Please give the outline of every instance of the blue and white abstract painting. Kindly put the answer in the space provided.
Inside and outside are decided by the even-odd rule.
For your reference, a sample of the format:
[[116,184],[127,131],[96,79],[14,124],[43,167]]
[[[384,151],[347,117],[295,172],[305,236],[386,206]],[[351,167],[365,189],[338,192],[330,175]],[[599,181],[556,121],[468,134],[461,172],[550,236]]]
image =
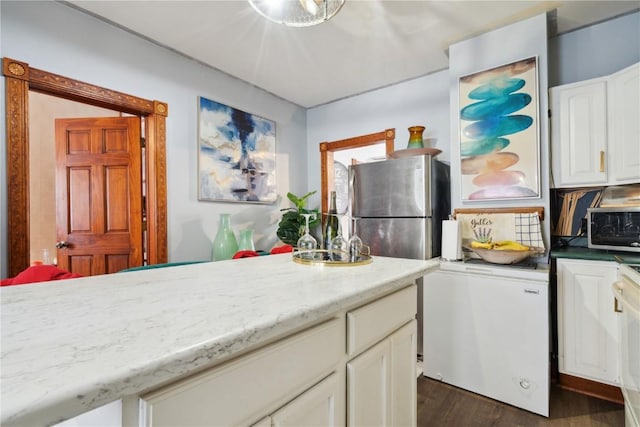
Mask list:
[[539,159],[540,151],[538,132],[537,58],[533,57],[460,78],[460,145],[461,167],[461,193],[463,201],[488,200],[540,197]]
[[199,186],[199,200],[206,201],[248,202],[261,203],[273,203],[277,200],[276,185],[276,155],[275,151],[276,135],[274,122],[199,96],[198,160]]

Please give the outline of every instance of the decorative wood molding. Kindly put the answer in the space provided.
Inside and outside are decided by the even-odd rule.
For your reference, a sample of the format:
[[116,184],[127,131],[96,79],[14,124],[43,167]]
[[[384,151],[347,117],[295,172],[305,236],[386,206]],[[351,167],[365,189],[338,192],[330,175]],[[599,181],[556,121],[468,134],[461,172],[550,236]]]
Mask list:
[[153,101],[154,105],[154,112],[160,116],[167,117],[168,115],[168,106],[166,103],[158,101]]
[[320,155],[321,159],[321,212],[327,212],[329,202],[328,198],[330,193],[333,189],[334,175],[334,170],[333,166],[334,158],[333,152],[384,143],[386,156],[394,151],[395,128],[391,128],[380,132],[329,142],[323,142],[319,144]]
[[29,80],[29,68],[28,64],[22,62],[9,59],[5,58],[3,61],[3,72],[5,76],[27,81]]
[[[167,263],[168,259],[167,246],[167,227],[166,180],[166,133],[165,116],[155,114],[148,117],[146,122],[147,146],[146,166],[149,178],[147,185],[147,216],[149,235],[148,260],[149,264]],[[158,243],[164,240],[164,244]]]
[[137,115],[146,115],[154,113],[154,103],[151,101],[93,85],[33,68],[31,68],[29,82],[30,89],[56,96],[76,101],[101,107],[125,112]]
[[580,393],[616,403],[623,404],[624,402],[621,389],[618,387],[590,380],[561,373],[558,377],[558,385],[563,388]]
[[147,124],[146,142],[148,162],[146,172],[146,180],[152,191],[147,194],[147,217],[154,225],[147,233],[147,250],[154,255],[149,257],[148,263],[162,263],[167,261],[167,213],[166,190],[166,118],[168,114],[168,107],[166,103],[140,98],[29,67],[27,63],[8,58],[3,58],[3,72],[5,77],[7,150],[8,252],[8,274],[13,277],[29,266],[29,134],[28,111],[29,90],[33,90],[54,96],[144,117]]
[[[8,235],[7,248],[9,277],[13,277],[29,265],[29,240],[30,236],[29,207],[29,156],[28,145],[22,142],[28,140],[28,81],[22,79],[22,75],[17,78],[5,75],[6,117],[6,150],[7,196],[8,208],[7,217]],[[24,75],[28,75],[28,67]]]

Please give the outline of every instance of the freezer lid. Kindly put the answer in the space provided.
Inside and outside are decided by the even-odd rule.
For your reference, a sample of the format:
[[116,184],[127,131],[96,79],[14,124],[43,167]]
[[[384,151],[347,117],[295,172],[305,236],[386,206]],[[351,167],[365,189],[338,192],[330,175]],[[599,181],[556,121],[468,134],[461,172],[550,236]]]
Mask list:
[[415,156],[354,165],[349,167],[349,178],[352,215],[358,217],[420,217],[431,216],[430,193],[431,156]]

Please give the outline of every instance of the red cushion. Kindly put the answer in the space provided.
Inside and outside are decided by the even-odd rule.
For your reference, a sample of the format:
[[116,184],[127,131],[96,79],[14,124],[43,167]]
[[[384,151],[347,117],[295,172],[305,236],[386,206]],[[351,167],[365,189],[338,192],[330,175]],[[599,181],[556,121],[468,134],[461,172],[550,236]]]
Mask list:
[[236,252],[232,258],[232,259],[236,259],[250,257],[254,257],[259,256],[258,252],[249,250],[244,250]]
[[293,246],[288,244],[286,244],[278,247],[274,247],[270,252],[271,254],[275,254],[291,252],[293,251]]
[[76,273],[72,273],[59,269],[52,265],[35,265],[29,267],[13,278],[5,279],[1,281],[0,286],[5,286],[16,285],[48,281],[84,277],[81,275]]

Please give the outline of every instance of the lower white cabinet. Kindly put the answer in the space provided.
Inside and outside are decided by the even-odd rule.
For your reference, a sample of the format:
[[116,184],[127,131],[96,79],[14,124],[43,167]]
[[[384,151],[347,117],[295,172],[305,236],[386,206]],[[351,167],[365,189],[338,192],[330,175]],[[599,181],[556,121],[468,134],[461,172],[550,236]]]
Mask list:
[[[345,352],[345,334],[344,319],[334,319],[325,323],[234,360],[141,397],[143,405],[141,425],[152,426],[182,427],[211,425],[222,426],[251,425],[295,399],[328,375],[337,371]],[[344,392],[339,398],[344,403]]]
[[618,385],[617,347],[618,328],[611,285],[616,281],[618,266],[613,262],[565,259],[557,259],[558,349],[558,372],[613,385]]
[[318,426],[416,426],[416,379],[417,329],[416,325],[417,289],[414,284],[384,297],[347,312],[337,313],[335,318],[235,359],[141,396],[138,417],[124,418],[124,425],[156,426],[252,426],[257,427]]
[[412,320],[399,330],[354,359],[347,364],[348,408],[348,426],[416,426],[416,379],[415,360],[417,340],[417,325],[416,320]]
[[304,393],[280,409],[270,417],[270,424],[265,424],[274,427],[324,426],[339,426],[344,425],[345,415],[344,383],[341,375],[334,373],[309,390]]

